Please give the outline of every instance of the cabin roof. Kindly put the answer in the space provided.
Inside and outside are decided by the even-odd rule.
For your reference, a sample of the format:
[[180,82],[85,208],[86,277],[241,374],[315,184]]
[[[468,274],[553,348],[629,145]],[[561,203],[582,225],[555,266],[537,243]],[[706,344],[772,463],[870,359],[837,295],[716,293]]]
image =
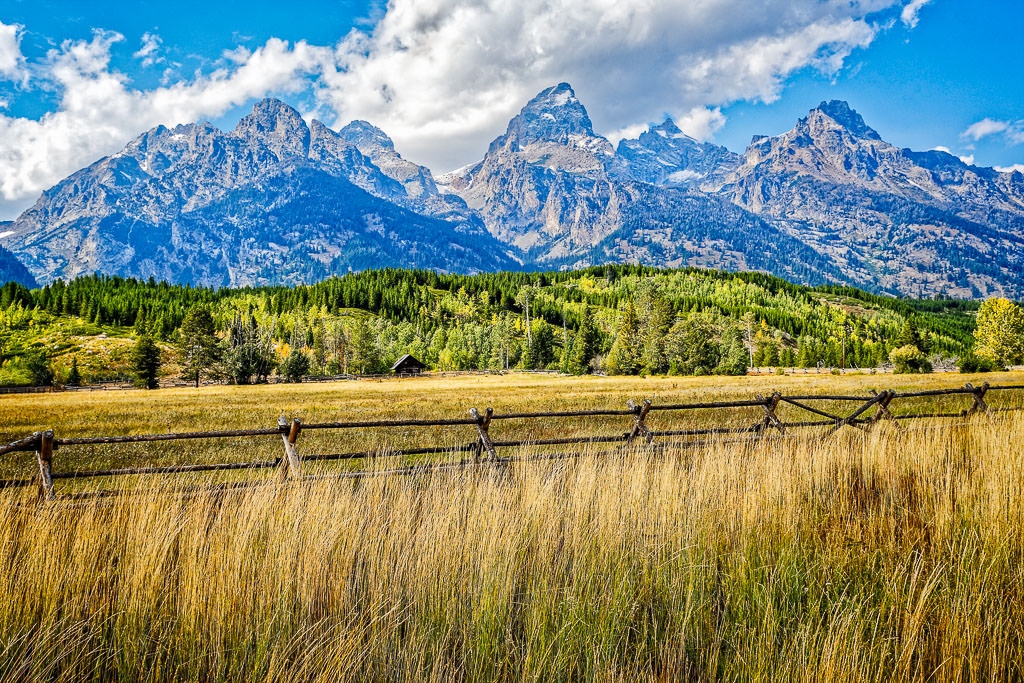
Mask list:
[[402,367],[406,367],[414,365],[421,368],[425,367],[424,364],[414,357],[409,354],[405,354],[396,361],[390,369],[394,371]]

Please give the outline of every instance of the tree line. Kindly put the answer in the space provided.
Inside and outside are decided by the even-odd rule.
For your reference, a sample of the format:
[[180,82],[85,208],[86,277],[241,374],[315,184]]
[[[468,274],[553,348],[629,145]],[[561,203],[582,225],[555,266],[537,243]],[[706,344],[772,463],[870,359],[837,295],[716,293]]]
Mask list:
[[[618,265],[548,273],[491,273],[467,276],[420,270],[385,269],[334,277],[312,285],[216,289],[96,275],[30,290],[11,282],[0,288],[0,377],[31,374],[38,380],[44,366],[65,381],[72,365],[79,374],[76,349],[47,346],[47,336],[69,320],[91,332],[127,335],[154,345],[165,374],[171,366],[190,381],[216,376],[237,383],[264,382],[274,374],[293,379],[307,375],[378,374],[406,352],[437,370],[551,369],[571,373],[603,372],[626,374],[742,374],[749,366],[874,367],[888,362],[909,371],[922,371],[932,357],[987,358],[980,350],[973,356],[976,302],[951,300],[910,300],[879,296],[842,286],[804,287],[766,274]],[[152,367],[153,351],[133,352],[127,362],[136,376],[143,356]]]

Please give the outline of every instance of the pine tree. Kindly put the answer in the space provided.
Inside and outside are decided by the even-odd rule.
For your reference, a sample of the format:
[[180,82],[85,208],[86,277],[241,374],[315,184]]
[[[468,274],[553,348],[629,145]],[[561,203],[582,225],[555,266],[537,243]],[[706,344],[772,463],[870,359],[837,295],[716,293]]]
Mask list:
[[578,329],[572,343],[567,364],[567,372],[576,375],[588,374],[590,370],[590,362],[597,351],[598,336],[589,305],[584,310]]
[[150,335],[143,335],[137,340],[132,353],[132,365],[136,380],[136,385],[148,389],[156,389],[158,385],[158,372],[161,364],[160,351]]
[[622,317],[617,335],[608,356],[607,367],[609,374],[635,375],[639,373],[641,368],[640,325],[633,302],[629,299]]
[[279,369],[280,374],[286,377],[289,382],[300,382],[302,377],[308,374],[310,366],[310,359],[303,349],[292,347],[287,358],[282,363]]
[[77,387],[81,385],[82,379],[78,366],[76,355],[72,360],[72,364],[67,379],[66,384],[69,386]]
[[912,346],[919,350],[923,350],[923,341],[915,323],[912,318],[907,318],[904,322],[894,341],[894,345],[897,347]]
[[551,325],[542,319],[533,321],[533,330],[528,339],[522,362],[525,369],[545,369],[554,359],[554,331]]
[[221,358],[221,352],[215,333],[214,321],[208,309],[199,307],[190,310],[184,319],[179,330],[179,346],[182,362],[182,376],[189,381],[194,381],[197,389],[202,378],[216,373],[216,366]]

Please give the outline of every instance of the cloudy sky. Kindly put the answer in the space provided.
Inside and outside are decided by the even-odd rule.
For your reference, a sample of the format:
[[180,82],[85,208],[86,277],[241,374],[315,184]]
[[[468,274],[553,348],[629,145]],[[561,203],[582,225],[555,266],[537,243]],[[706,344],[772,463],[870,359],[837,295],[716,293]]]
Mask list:
[[1024,163],[1024,80],[1020,74],[1024,3],[1014,0],[444,0],[338,0],[215,2],[193,0],[84,3],[79,0],[5,0],[0,7],[0,220],[12,218],[56,182],[156,125],[205,120],[230,128],[255,99],[273,95],[336,128],[355,118],[367,119],[388,131],[405,157],[442,172],[475,161],[529,98],[548,85],[568,80],[589,110],[597,131],[615,140],[671,115],[687,133],[742,151],[753,134],[780,134],[823,99],[846,99],[890,143],[921,150],[941,147],[979,165],[1009,168]]

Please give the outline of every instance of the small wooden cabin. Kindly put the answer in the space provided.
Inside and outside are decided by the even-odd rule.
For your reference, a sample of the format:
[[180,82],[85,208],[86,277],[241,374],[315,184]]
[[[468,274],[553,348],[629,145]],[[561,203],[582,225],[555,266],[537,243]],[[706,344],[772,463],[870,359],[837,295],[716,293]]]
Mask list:
[[407,354],[397,360],[391,368],[391,372],[396,375],[407,375],[420,374],[426,369],[424,364],[414,357]]

